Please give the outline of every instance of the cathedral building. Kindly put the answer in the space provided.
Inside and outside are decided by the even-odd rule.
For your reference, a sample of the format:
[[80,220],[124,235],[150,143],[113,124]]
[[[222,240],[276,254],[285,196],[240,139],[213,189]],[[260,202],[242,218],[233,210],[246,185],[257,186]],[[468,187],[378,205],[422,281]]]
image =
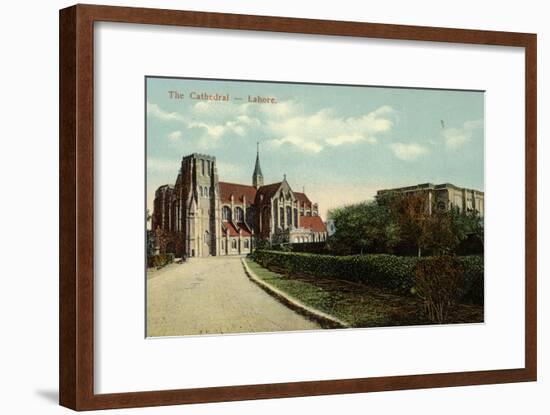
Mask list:
[[232,183],[219,181],[215,157],[196,153],[183,157],[180,170],[174,185],[162,185],[155,191],[151,228],[157,245],[157,250],[162,253],[173,253],[179,257],[200,257],[226,255],[237,255],[249,253],[260,240],[276,244],[293,243],[324,242],[327,237],[326,227],[318,213],[318,205],[310,200],[305,193],[296,192],[292,190],[286,179],[286,174],[281,182],[264,185],[258,151],[251,185]]

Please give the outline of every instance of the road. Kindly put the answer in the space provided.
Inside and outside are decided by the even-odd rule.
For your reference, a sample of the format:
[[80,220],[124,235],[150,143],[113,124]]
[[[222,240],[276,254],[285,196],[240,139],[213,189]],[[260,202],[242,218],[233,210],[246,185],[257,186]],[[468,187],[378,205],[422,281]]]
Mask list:
[[239,257],[210,257],[192,259],[186,264],[171,264],[161,269],[148,272],[147,277],[147,333],[149,337],[254,332],[264,332],[319,329],[319,325],[298,314],[276,300],[247,278]]

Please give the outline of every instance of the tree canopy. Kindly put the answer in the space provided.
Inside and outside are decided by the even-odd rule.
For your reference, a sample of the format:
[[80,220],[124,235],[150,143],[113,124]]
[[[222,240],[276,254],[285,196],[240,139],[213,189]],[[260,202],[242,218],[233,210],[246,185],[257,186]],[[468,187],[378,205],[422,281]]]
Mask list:
[[428,200],[423,194],[411,194],[409,195],[391,195],[372,201],[345,206],[329,211],[329,218],[333,220],[336,231],[329,239],[330,249],[335,252],[345,254],[376,253],[394,253],[410,255],[438,255],[454,253],[463,242],[470,238],[475,238],[483,243],[483,220],[476,213],[466,213],[453,209],[444,211],[436,209],[428,204]]

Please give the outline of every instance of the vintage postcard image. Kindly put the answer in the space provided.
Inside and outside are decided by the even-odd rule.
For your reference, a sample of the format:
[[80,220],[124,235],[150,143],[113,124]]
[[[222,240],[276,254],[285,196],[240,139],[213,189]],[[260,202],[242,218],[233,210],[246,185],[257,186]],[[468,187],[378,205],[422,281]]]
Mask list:
[[479,91],[160,77],[149,76],[145,78],[146,156],[146,261],[146,336],[154,337],[468,323],[484,323],[484,91]]

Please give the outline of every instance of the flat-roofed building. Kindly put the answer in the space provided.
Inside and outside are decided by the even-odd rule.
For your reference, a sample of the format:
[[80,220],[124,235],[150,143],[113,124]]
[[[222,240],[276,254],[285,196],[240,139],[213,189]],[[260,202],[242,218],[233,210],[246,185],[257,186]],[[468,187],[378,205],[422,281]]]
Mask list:
[[376,193],[378,198],[391,194],[424,194],[428,200],[428,207],[430,214],[434,208],[440,211],[446,211],[454,208],[460,212],[475,213],[482,217],[484,216],[484,192],[479,190],[460,187],[450,183],[439,184],[435,185],[431,183],[418,184],[418,185],[380,190]]

